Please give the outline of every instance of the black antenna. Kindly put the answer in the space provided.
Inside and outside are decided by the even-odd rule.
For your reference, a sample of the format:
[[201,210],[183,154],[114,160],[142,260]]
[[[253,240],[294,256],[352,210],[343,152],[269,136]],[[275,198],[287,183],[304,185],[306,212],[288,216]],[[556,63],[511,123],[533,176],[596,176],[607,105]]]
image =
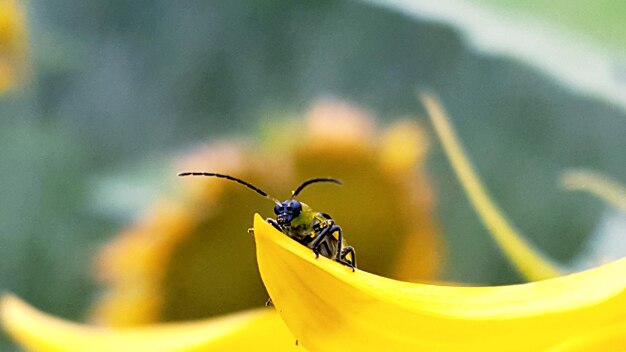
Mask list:
[[308,180],[301,184],[292,194],[292,199],[294,199],[304,188],[313,183],[322,182],[330,182],[335,183],[343,186],[343,182],[341,180],[333,178],[314,178],[309,180]]
[[216,173],[200,172],[180,172],[177,176],[208,176],[213,177],[224,178],[236,182],[245,186],[255,191],[259,194],[273,201],[277,204],[281,204],[277,199],[267,194],[267,193],[253,185],[247,182],[237,178],[228,175]]

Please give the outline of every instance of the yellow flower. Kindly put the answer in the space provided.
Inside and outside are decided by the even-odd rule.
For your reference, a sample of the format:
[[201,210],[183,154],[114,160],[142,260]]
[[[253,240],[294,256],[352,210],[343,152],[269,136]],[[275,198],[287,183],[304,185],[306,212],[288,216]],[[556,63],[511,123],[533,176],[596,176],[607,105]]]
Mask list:
[[495,287],[454,287],[402,282],[378,276],[359,270],[353,273],[350,269],[324,257],[316,258],[311,250],[293,241],[276,230],[257,215],[254,224],[259,270],[275,306],[287,325],[303,346],[312,351],[437,351],[541,351],[551,348],[558,350],[580,350],[581,346],[606,346],[602,351],[623,351],[626,347],[626,258],[586,272],[526,284]]
[[0,0],[0,93],[5,92],[17,83],[23,75],[26,49],[25,18],[23,6],[15,0]]
[[[341,188],[322,185],[304,191],[301,198],[316,209],[330,213],[343,228],[365,270],[404,280],[433,280],[438,273],[442,252],[433,211],[433,198],[423,167],[428,145],[422,129],[413,122],[399,121],[380,134],[374,119],[364,112],[345,103],[327,100],[314,105],[306,119],[272,125],[277,134],[266,145],[256,146],[248,140],[220,142],[198,149],[178,162],[176,170],[213,171],[234,175],[251,182],[279,198],[286,197],[299,182],[311,177],[330,176],[342,179],[345,185]],[[246,233],[251,215],[257,211],[272,217],[272,203],[243,187],[223,180],[210,178],[174,179],[180,192],[165,197],[151,206],[140,219],[105,247],[97,259],[98,278],[105,283],[107,290],[94,310],[93,318],[96,322],[113,326],[130,326],[158,322],[197,319],[260,306],[268,298],[255,266],[253,238]]]

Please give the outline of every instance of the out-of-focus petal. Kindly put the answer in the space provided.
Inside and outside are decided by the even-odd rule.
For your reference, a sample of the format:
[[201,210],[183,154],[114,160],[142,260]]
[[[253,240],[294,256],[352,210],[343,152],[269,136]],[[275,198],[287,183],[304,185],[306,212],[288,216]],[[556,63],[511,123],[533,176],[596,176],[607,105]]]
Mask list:
[[[250,139],[230,139],[199,148],[178,158],[175,171],[207,171],[228,174],[248,181],[275,197],[285,200],[299,183],[310,177],[330,176],[343,179],[344,187],[317,184],[306,190],[298,197],[317,211],[328,212],[342,227],[349,242],[355,246],[358,258],[367,270],[400,279],[415,281],[436,279],[443,256],[441,240],[434,215],[434,197],[423,166],[429,144],[422,128],[410,120],[399,121],[386,128],[379,126],[370,114],[343,102],[325,100],[313,106],[306,118],[272,125],[272,140],[262,145],[254,145]],[[171,182],[176,192],[163,196],[136,221],[105,246],[97,261],[98,278],[106,284],[106,290],[95,309],[94,321],[113,326],[129,326],[154,322],[196,319],[261,305],[268,299],[255,265],[253,240],[246,232],[250,215],[256,212],[272,217],[273,202],[233,182],[209,177],[176,178],[173,170]]]
[[23,2],[15,0],[0,0],[0,93],[4,92],[19,82],[24,73],[24,69],[26,57],[26,36],[24,6]]
[[562,186],[571,191],[583,191],[595,196],[613,208],[605,212],[596,228],[587,240],[586,247],[577,257],[571,265],[576,268],[586,268],[622,257],[626,254],[626,217],[626,187],[607,176],[597,171],[582,169],[573,169],[562,173],[560,181]]
[[304,349],[296,347],[295,340],[277,313],[272,309],[257,309],[202,321],[168,324],[151,325],[135,328],[119,328],[115,329],[83,325],[63,320],[46,314],[37,310],[14,296],[4,296],[0,301],[0,316],[2,324],[8,333],[22,346],[33,352],[56,351],[95,351],[149,351],[153,352],[188,351],[208,352],[213,351],[300,351]]
[[564,172],[561,178],[561,182],[564,187],[569,190],[586,191],[596,196],[616,208],[626,211],[626,188],[615,181],[606,176],[594,171],[593,170],[571,170]]
[[532,281],[547,279],[563,275],[564,271],[525,239],[523,235],[516,231],[514,227],[504,214],[495,204],[487,192],[468,159],[464,150],[456,135],[442,106],[433,96],[424,93],[419,96],[423,103],[453,168],[469,199],[484,225],[503,251],[509,258],[518,271],[528,279]]
[[[193,178],[177,178],[172,171],[172,177],[181,193],[162,198],[150,206],[139,219],[104,247],[97,259],[97,277],[107,284],[107,289],[94,309],[94,322],[112,326],[129,326],[159,322],[199,319],[263,305],[267,296],[255,266],[253,238],[247,233],[249,214],[266,209],[271,214],[272,202],[247,189],[218,179],[197,177]],[[256,167],[253,162],[246,163],[247,147],[232,143],[218,143],[191,154],[181,164],[181,170],[203,170],[212,166],[221,172],[235,174],[252,182],[269,186],[264,188],[271,192],[277,185],[268,181],[281,178],[270,176],[272,168]]]
[[588,271],[557,278],[519,285],[492,287],[453,287],[402,282],[378,276],[359,270],[353,272],[347,267],[324,257],[316,258],[312,251],[279,232],[257,215],[254,224],[259,271],[277,310],[302,345],[313,351],[388,351],[541,351],[563,341],[597,329],[604,329],[626,322],[626,258]]

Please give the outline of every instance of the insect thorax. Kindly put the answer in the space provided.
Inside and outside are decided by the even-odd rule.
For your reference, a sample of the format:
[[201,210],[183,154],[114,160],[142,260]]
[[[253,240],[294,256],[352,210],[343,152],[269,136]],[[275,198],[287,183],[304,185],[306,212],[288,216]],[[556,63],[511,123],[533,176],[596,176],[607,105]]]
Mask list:
[[295,227],[287,225],[288,226],[283,226],[283,232],[288,236],[292,238],[301,243],[309,242],[307,241],[315,235],[312,231],[312,227],[305,225],[300,225]]
[[303,210],[299,217],[295,219],[288,225],[283,225],[283,232],[288,236],[301,243],[306,245],[315,238],[317,234],[316,229],[318,229],[323,218],[309,208],[307,205],[303,203]]

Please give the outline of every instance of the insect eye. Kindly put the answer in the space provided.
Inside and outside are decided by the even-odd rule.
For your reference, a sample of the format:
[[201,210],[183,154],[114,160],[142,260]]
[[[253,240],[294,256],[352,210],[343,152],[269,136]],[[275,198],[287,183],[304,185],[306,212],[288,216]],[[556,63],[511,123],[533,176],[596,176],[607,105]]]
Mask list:
[[292,207],[294,214],[299,214],[301,212],[302,208],[301,203],[297,201],[293,201],[295,202],[292,202]]
[[274,212],[277,216],[281,211],[281,205],[279,205],[277,204],[274,208]]

